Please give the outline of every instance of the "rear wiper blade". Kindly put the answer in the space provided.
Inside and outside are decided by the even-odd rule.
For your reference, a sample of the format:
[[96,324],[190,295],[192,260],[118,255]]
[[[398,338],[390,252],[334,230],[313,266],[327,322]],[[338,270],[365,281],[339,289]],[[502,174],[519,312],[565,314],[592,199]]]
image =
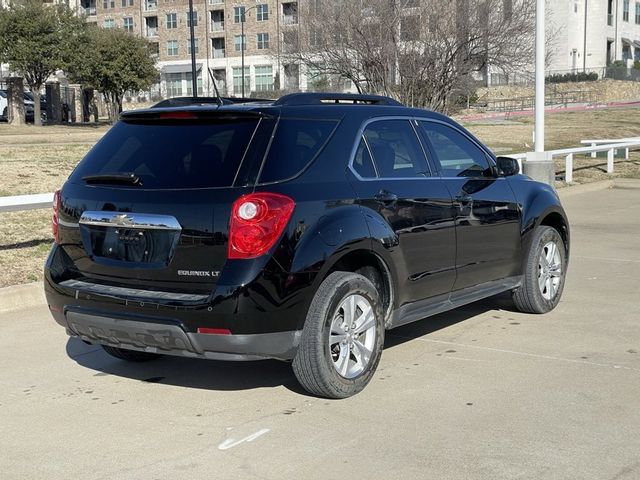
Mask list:
[[82,177],[84,181],[90,184],[121,184],[142,185],[139,176],[131,172],[124,172],[120,173],[109,173],[89,175]]

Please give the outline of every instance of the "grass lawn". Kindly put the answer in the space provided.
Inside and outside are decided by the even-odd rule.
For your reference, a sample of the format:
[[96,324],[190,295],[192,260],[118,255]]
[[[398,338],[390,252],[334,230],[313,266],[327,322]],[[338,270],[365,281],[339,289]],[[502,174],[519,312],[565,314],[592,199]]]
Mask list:
[[[74,167],[90,148],[108,130],[107,126],[76,126],[14,127],[0,123],[0,196],[50,192],[60,187]],[[0,287],[42,279],[43,264],[52,242],[50,227],[51,211],[47,209],[23,212],[0,213]],[[546,149],[552,149],[578,146],[581,140],[591,138],[619,138],[640,136],[640,108],[563,113],[548,115],[546,126]],[[534,119],[530,117],[514,117],[500,120],[468,122],[464,125],[498,154],[505,155],[531,150]],[[605,173],[606,158],[575,157],[574,180],[579,183],[611,178]],[[615,176],[640,178],[640,153],[634,153],[629,161],[616,160]],[[564,162],[560,158],[555,165],[558,173],[564,172]]]

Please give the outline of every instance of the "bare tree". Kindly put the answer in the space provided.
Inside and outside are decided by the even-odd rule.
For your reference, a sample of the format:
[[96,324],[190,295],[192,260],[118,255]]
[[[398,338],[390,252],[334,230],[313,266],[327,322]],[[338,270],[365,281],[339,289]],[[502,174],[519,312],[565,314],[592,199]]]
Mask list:
[[306,68],[332,77],[351,80],[359,91],[391,95],[410,105],[424,106],[441,111],[448,111],[453,92],[466,89],[488,74],[489,68],[496,69],[507,68],[512,71],[529,67],[534,57],[535,0],[310,0],[301,14],[298,35],[298,47],[283,54],[283,62],[304,64]]

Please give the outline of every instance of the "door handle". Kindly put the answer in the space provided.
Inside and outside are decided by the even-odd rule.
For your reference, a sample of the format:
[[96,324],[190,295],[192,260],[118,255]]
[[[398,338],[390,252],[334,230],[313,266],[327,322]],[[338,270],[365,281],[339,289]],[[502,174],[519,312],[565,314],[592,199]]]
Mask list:
[[375,195],[374,194],[374,199],[379,202],[385,205],[390,205],[398,201],[398,195],[386,190],[382,190]]

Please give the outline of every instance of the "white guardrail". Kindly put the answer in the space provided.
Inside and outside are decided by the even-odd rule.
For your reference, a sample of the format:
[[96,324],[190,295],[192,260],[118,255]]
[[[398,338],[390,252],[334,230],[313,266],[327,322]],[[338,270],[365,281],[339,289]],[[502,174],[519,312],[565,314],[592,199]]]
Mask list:
[[[589,146],[582,147],[552,150],[546,152],[550,159],[565,156],[565,182],[569,183],[573,181],[573,168],[574,156],[582,154],[586,155],[591,154],[592,158],[596,156],[598,152],[607,152],[607,173],[613,173],[615,155],[617,150],[625,150],[625,159],[629,159],[629,151],[633,149],[640,149],[640,138],[632,139],[602,140],[588,140],[580,142],[582,143],[589,143]],[[520,170],[522,173],[522,161],[526,159],[528,153],[519,153],[506,155],[512,158],[517,159],[520,166]]]
[[48,208],[52,208],[53,197],[54,193],[47,193],[43,194],[24,195],[0,197],[0,212],[22,211],[35,209]]
[[[582,154],[586,155],[591,154],[592,158],[596,156],[598,152],[607,152],[607,173],[613,173],[615,154],[617,150],[625,149],[625,159],[629,159],[629,151],[633,149],[640,149],[640,137],[632,138],[605,140],[584,140],[580,143],[589,145],[589,146],[548,151],[546,152],[551,158],[565,156],[565,182],[569,183],[573,181],[573,166],[574,156]],[[44,208],[52,208],[53,193],[46,193],[44,194],[10,196],[0,197],[0,212],[6,212],[21,211]],[[527,153],[508,154],[508,156],[517,160],[522,173],[522,161],[526,159]]]

